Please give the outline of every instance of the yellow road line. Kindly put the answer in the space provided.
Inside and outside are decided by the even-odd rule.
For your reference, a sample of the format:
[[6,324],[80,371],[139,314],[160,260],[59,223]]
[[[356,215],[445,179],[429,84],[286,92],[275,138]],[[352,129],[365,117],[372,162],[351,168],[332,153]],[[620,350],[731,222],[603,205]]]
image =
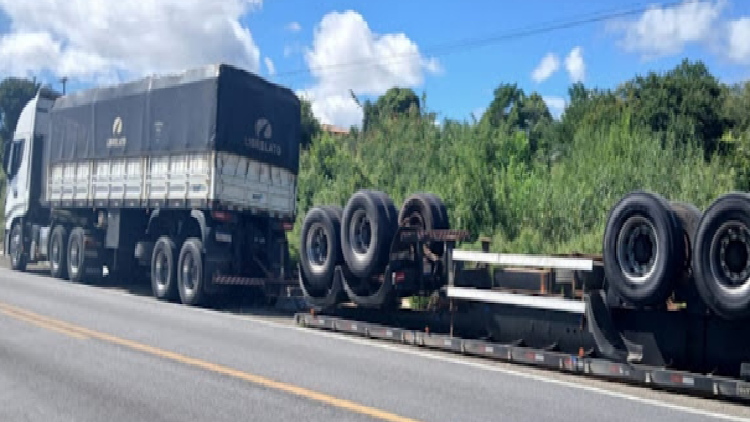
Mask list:
[[46,322],[40,321],[30,317],[22,315],[18,313],[6,309],[2,309],[3,313],[11,317],[45,329],[63,334],[74,338],[83,340],[88,338],[88,337],[78,332],[69,330]]
[[0,310],[6,313],[12,313],[36,320],[40,320],[56,327],[61,327],[82,336],[86,336],[125,347],[145,353],[232,377],[269,388],[295,395],[384,421],[395,422],[418,422],[418,421],[382,410],[305,388],[223,366],[133,341],[125,339],[40,315],[27,310],[6,304],[0,302]]

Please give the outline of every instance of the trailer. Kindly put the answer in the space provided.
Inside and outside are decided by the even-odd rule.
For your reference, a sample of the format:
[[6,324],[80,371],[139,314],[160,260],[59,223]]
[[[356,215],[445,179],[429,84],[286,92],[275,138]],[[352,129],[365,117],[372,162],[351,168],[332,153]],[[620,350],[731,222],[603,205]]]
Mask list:
[[48,262],[52,277],[82,282],[95,282],[105,276],[129,279],[149,276],[156,298],[196,305],[234,285],[279,287],[290,273],[286,232],[291,230],[295,216],[300,134],[300,102],[293,92],[240,69],[221,64],[188,70],[178,74],[149,77],[118,85],[94,88],[64,96],[43,88],[22,110],[13,139],[7,142],[3,165],[8,178],[5,212],[5,252],[14,270],[23,271],[29,263]]
[[[403,343],[681,391],[699,395],[741,400],[750,400],[750,329],[747,323],[747,295],[750,260],[750,238],[745,219],[750,212],[750,196],[732,193],[720,197],[704,213],[688,203],[670,202],[655,193],[637,191],[625,195],[610,211],[601,255],[550,256],[490,253],[486,244],[482,251],[455,249],[460,242],[470,238],[469,233],[448,228],[444,203],[434,195],[412,194],[398,211],[385,193],[365,190],[355,193],[345,207],[318,207],[308,212],[302,234],[303,258],[300,263],[299,282],[311,310],[294,316],[301,326],[344,332]],[[413,311],[399,309],[399,299],[412,296],[432,297],[433,310]],[[367,250],[375,238],[381,244],[374,250]]]

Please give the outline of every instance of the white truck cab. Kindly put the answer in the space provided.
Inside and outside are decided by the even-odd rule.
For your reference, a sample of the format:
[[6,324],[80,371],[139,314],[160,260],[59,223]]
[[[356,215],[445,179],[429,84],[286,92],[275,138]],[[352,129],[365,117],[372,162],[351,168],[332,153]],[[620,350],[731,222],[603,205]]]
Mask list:
[[6,254],[10,255],[12,264],[17,265],[18,254],[23,252],[22,231],[22,224],[29,212],[32,201],[39,201],[32,195],[39,195],[41,186],[37,186],[42,180],[41,174],[34,174],[42,171],[41,165],[33,166],[35,162],[41,164],[41,156],[43,152],[41,141],[48,136],[49,128],[49,111],[57,95],[45,89],[40,89],[35,97],[29,101],[20,114],[13,137],[5,145],[3,160],[3,168],[6,174],[7,182],[4,216],[5,220],[5,235],[4,250]]

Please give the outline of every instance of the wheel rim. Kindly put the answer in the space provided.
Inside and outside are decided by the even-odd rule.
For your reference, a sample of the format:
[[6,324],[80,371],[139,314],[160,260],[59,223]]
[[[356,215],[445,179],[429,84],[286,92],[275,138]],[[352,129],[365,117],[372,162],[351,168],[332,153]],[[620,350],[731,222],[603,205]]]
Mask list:
[[70,263],[70,267],[73,273],[78,273],[80,265],[79,258],[80,260],[80,246],[78,241],[73,241],[70,250],[70,254],[69,259]]
[[51,264],[52,268],[56,271],[59,267],[61,251],[59,239],[55,236],[52,242],[50,255],[51,259]]
[[155,267],[154,274],[156,283],[159,287],[164,288],[166,287],[168,275],[169,267],[167,258],[166,254],[163,250],[159,250],[156,257],[155,262]]
[[652,223],[643,216],[632,216],[624,224],[617,239],[617,257],[618,263],[628,281],[639,284],[645,282],[653,273],[659,259],[658,236]]
[[750,287],[748,280],[750,276],[750,230],[744,223],[732,220],[724,223],[716,232],[711,241],[710,255],[711,271],[713,278],[717,280],[719,288],[732,295],[740,295],[745,293]]
[[185,256],[181,269],[183,285],[186,293],[191,294],[195,289],[197,284],[198,276],[198,268],[196,260],[194,258],[192,253],[190,253]]
[[366,256],[370,249],[372,238],[372,228],[370,218],[364,210],[358,210],[353,215],[349,233],[349,238],[353,253],[359,260]]
[[307,239],[306,250],[306,254],[312,271],[316,273],[322,272],[328,262],[329,256],[329,239],[327,234],[323,225],[319,223],[315,223],[310,229]]
[[14,229],[10,247],[11,247],[11,258],[16,265],[20,261],[21,249],[22,243],[20,230]]

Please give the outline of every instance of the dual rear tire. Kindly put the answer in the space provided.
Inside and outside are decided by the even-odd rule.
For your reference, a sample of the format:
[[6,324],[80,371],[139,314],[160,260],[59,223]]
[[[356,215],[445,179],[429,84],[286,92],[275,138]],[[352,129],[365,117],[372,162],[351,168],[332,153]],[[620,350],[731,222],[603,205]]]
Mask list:
[[160,236],[154,246],[151,263],[151,281],[153,294],[158,299],[168,301],[175,301],[179,298],[183,304],[192,305],[199,305],[204,303],[205,297],[202,244],[201,240],[197,238],[188,238],[181,245],[179,252],[173,240],[168,236]]
[[732,193],[721,196],[703,213],[693,205],[679,202],[669,202],[656,194],[638,191],[628,194],[611,210],[605,231],[603,252],[605,276],[608,283],[623,300],[637,307],[661,306],[682,282],[683,287],[691,283],[704,305],[715,314],[726,320],[740,320],[750,317],[750,195],[745,193]]

